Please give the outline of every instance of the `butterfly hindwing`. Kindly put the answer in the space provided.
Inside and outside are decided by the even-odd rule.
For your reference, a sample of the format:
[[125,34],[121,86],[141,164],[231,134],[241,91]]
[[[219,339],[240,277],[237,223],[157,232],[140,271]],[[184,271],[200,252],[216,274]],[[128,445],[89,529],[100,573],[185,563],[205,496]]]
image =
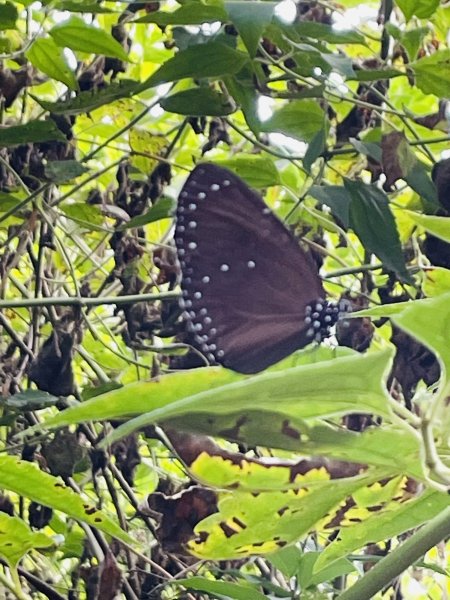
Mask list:
[[239,372],[256,372],[279,360],[311,341],[305,321],[305,307],[325,295],[315,266],[309,255],[304,252],[294,237],[270,210],[259,196],[235,175],[227,170],[212,164],[202,164],[194,169],[181,191],[178,204],[175,237],[182,273],[183,307],[199,348],[211,362],[218,362]]

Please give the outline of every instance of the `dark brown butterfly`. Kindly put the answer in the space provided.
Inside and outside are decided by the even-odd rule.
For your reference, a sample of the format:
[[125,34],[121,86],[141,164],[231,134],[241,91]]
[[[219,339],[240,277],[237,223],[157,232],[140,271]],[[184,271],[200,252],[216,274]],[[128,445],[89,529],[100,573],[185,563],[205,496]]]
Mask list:
[[198,348],[211,363],[219,363],[238,372],[253,373],[260,371],[313,341],[319,341],[328,334],[329,327],[337,320],[338,307],[323,300],[325,294],[318,274],[317,267],[292,234],[271,211],[259,196],[234,174],[219,166],[207,163],[198,165],[191,173],[180,194],[178,202],[175,237],[182,274],[182,309]]

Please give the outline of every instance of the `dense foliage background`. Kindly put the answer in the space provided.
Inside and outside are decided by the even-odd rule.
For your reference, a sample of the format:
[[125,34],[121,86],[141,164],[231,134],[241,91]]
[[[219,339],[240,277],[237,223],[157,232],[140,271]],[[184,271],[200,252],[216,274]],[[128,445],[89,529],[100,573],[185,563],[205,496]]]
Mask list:
[[[106,0],[5,1],[0,3],[0,287],[1,454],[0,459],[0,585],[16,598],[242,598],[441,599],[449,595],[448,564],[450,457],[449,448],[450,212],[450,6],[441,0],[264,2],[246,1],[115,2]],[[177,304],[179,271],[172,241],[175,199],[189,171],[202,159],[229,167],[260,193],[318,261],[329,297],[344,297],[366,312],[337,326],[338,347],[308,348],[250,379],[205,362],[190,350]]]

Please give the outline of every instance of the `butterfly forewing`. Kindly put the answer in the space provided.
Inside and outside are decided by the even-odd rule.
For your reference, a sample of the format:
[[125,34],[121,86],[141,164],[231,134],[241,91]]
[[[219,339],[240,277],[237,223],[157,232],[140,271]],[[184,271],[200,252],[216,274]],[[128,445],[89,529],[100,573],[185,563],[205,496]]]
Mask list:
[[212,164],[202,164],[194,169],[181,192],[178,204],[175,237],[182,273],[183,307],[199,348],[211,362],[217,361],[235,370],[248,373],[260,371],[311,341],[305,321],[305,307],[325,295],[315,266],[309,256],[303,251],[294,237],[266,206],[262,199],[237,177],[227,170]]

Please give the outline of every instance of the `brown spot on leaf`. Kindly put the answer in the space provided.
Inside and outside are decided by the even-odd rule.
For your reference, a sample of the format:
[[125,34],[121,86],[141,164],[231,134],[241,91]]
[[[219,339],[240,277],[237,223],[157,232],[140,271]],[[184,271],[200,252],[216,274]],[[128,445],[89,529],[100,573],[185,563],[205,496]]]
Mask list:
[[222,530],[227,538],[230,538],[235,535],[239,532],[235,530],[225,522],[220,522],[219,526]]
[[87,515],[91,515],[96,513],[97,511],[95,507],[90,507],[89,505],[85,505],[84,508],[85,508],[85,512]]
[[233,517],[232,520],[242,529],[246,529],[247,527],[247,525],[241,521],[241,520],[236,517]]
[[366,508],[370,512],[377,512],[381,510],[383,508],[382,505],[374,505]]
[[287,419],[283,421],[281,430],[282,434],[286,435],[296,440],[300,440],[301,436],[301,433],[296,429],[290,426],[289,421]]
[[243,425],[248,421],[248,417],[245,415],[241,415],[237,420],[235,424],[232,428],[225,429],[219,432],[220,437],[229,438],[235,440],[239,440],[240,430]]
[[280,517],[282,517],[284,513],[288,510],[289,507],[287,506],[285,506],[281,508],[277,511]]
[[332,518],[324,527],[326,529],[334,529],[338,527],[342,522],[345,515],[351,508],[355,506],[355,502],[353,498],[349,498],[336,512]]
[[195,543],[205,543],[209,536],[209,533],[205,531],[201,531],[198,535],[196,541],[195,539]]

